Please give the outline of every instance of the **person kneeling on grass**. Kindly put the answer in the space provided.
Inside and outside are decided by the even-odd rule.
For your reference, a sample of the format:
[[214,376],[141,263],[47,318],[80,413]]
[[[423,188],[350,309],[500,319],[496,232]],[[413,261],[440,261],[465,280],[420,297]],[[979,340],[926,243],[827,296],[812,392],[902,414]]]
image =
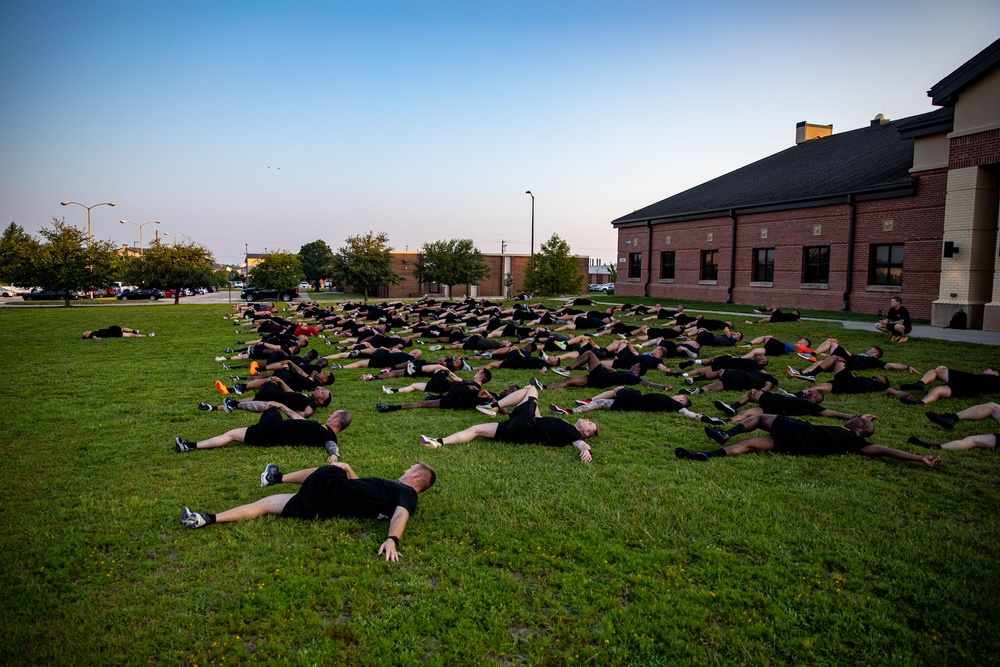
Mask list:
[[[794,455],[825,456],[856,453],[871,457],[883,456],[906,461],[916,461],[933,468],[940,468],[940,456],[922,456],[869,443],[866,439],[874,433],[874,415],[856,415],[842,426],[817,426],[804,421],[773,415],[761,415],[749,418],[727,430],[709,426],[705,426],[705,434],[724,447],[710,451],[698,451],[679,447],[674,450],[678,458],[705,461],[712,457],[733,456],[761,452],[773,452]],[[770,435],[751,438],[732,445],[724,446],[735,435],[757,429],[767,431]]]
[[277,494],[216,514],[193,512],[185,506],[180,517],[182,525],[192,528],[200,528],[212,524],[254,519],[270,514],[286,517],[305,519],[344,517],[383,520],[389,519],[388,536],[378,549],[378,555],[385,554],[386,560],[398,561],[399,555],[399,539],[402,535],[409,517],[417,510],[418,494],[432,487],[436,478],[435,472],[427,463],[419,462],[407,469],[397,481],[380,478],[359,478],[348,464],[336,462],[331,465],[282,474],[276,464],[268,464],[259,479],[262,487],[284,483],[301,484],[299,492],[294,494]]
[[[424,435],[419,436],[421,444],[435,449],[444,445],[463,444],[480,437],[513,444],[539,444],[560,447],[572,444],[580,451],[579,458],[585,462],[591,461],[591,449],[586,439],[598,434],[598,425],[588,419],[579,419],[574,425],[555,417],[541,417],[537,408],[538,389],[532,385],[512,393],[495,404],[497,409],[515,406],[505,422],[479,424],[442,438],[431,438]],[[497,411],[492,407],[480,406],[479,411],[494,417]]]
[[[234,442],[238,442],[253,446],[315,446],[324,448],[329,455],[327,462],[332,463],[339,459],[337,436],[351,424],[351,416],[346,410],[337,410],[330,415],[324,424],[306,419],[285,405],[272,401],[268,409],[264,411],[256,425],[231,430],[221,435],[193,443],[180,437],[175,438],[176,452],[185,453],[200,449],[210,449],[224,446]],[[282,412],[288,416],[288,420],[282,419]]]

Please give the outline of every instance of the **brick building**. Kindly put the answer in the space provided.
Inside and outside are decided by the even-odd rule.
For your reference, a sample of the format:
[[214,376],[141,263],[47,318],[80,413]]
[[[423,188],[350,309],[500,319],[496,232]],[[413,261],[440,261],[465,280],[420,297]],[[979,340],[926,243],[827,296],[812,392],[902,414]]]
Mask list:
[[[511,254],[484,254],[484,261],[490,269],[490,275],[477,285],[455,285],[450,288],[436,283],[427,284],[418,282],[413,273],[417,261],[421,254],[419,251],[395,251],[391,252],[392,270],[403,277],[403,282],[397,285],[380,287],[376,295],[377,298],[411,298],[420,297],[426,294],[440,296],[444,298],[457,298],[466,296],[488,298],[495,298],[523,293],[525,273],[530,261],[530,255]],[[588,275],[589,265],[589,257],[577,255],[578,271],[584,278]],[[505,288],[504,280],[509,273],[511,280],[509,293]]]
[[893,121],[878,115],[864,128],[834,134],[832,126],[798,123],[795,146],[612,221],[619,234],[616,294],[766,305],[875,312],[886,307],[890,295],[900,295],[913,316],[943,326],[960,307],[968,313],[970,326],[1000,329],[1000,271],[996,271],[1000,148],[1000,39],[929,90],[936,111]]

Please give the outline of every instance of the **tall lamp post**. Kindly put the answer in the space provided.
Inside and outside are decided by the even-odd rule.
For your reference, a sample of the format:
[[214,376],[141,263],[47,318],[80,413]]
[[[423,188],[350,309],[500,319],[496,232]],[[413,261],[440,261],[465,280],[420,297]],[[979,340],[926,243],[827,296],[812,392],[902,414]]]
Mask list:
[[182,233],[158,232],[166,236],[172,236],[174,239],[173,245],[176,246],[177,242],[177,238],[182,236],[189,239],[191,238],[187,235]]
[[87,237],[87,242],[89,247],[92,238],[91,233],[91,209],[98,206],[107,205],[112,207],[116,206],[116,202],[110,202],[100,203],[89,206],[73,201],[64,201],[60,204],[64,206],[72,204],[78,205],[87,209],[88,218]]
[[532,203],[531,206],[531,248],[530,263],[533,267],[534,243],[534,211],[535,197],[531,191],[527,191],[524,193],[531,196]]
[[133,224],[139,228],[140,242],[140,246],[139,250],[140,256],[143,252],[143,244],[142,229],[145,225],[150,224],[161,224],[160,220],[146,222],[144,223],[138,223],[130,221],[124,220],[120,220],[120,224]]

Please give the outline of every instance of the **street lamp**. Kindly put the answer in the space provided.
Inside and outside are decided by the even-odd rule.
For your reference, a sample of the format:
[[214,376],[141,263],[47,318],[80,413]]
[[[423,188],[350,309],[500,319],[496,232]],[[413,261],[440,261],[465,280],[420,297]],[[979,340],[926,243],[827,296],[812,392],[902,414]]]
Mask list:
[[116,206],[116,202],[111,202],[99,203],[91,206],[87,206],[78,202],[72,201],[65,201],[61,202],[62,206],[73,204],[81,206],[87,209],[88,216],[87,239],[88,247],[91,242],[91,209],[98,206],[107,205],[112,207]]
[[535,197],[531,191],[527,191],[524,193],[530,195],[532,200],[531,213],[531,250],[530,263],[533,267],[534,243],[534,211]]
[[176,246],[178,237],[184,237],[190,239],[188,235],[181,233],[176,233],[162,232],[162,234],[166,236],[170,236],[174,237],[174,241],[173,245]]
[[132,224],[139,227],[140,243],[140,247],[139,251],[141,256],[143,251],[142,228],[148,224],[161,224],[160,220],[153,221],[142,223],[138,223],[130,221],[124,220],[120,220],[120,224]]

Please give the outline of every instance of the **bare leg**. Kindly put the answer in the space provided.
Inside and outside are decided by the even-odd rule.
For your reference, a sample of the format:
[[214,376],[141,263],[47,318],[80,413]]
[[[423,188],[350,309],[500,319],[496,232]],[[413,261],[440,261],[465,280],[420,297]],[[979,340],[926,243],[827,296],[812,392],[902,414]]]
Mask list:
[[482,437],[492,439],[495,435],[498,424],[494,422],[475,425],[469,428],[450,435],[442,439],[442,443],[446,445],[467,443],[477,438]]
[[205,440],[197,442],[196,449],[207,449],[221,447],[234,442],[244,442],[247,427],[231,430],[221,435]]
[[730,420],[734,423],[741,423],[751,417],[763,414],[763,408],[757,407],[749,408],[740,412]]
[[269,514],[281,514],[286,504],[296,494],[277,494],[260,499],[256,502],[234,508],[216,515],[216,523],[222,523],[254,519]]
[[728,445],[724,447],[727,456],[736,456],[745,454],[772,451],[774,446],[774,442],[772,437],[768,435],[748,439],[732,445]]
[[396,390],[397,393],[422,392],[426,391],[426,383],[418,382],[419,383],[414,383]]
[[937,386],[931,389],[924,398],[921,399],[921,402],[926,405],[930,404],[942,398],[949,398],[951,395],[951,388],[945,385],[943,386]]
[[959,419],[965,421],[977,421],[991,418],[1000,423],[1000,405],[991,402],[971,407],[956,413]]
[[997,439],[996,434],[983,434],[970,436],[959,440],[950,441],[939,446],[945,450],[968,450],[978,448],[990,449],[995,448]]

